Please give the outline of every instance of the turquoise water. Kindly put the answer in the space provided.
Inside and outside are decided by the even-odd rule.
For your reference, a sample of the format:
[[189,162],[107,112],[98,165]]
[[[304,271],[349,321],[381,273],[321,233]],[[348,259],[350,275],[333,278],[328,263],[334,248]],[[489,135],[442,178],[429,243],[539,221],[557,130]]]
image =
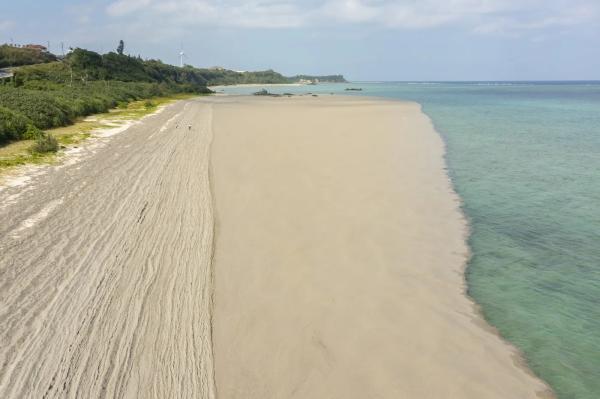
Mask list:
[[[447,157],[455,188],[464,200],[464,210],[470,221],[472,232],[469,243],[473,254],[467,270],[469,292],[482,307],[486,317],[508,339],[523,351],[531,368],[552,386],[561,399],[600,399],[600,83],[541,83],[485,84],[464,82],[429,84],[392,83],[364,83],[294,87],[267,87],[272,92],[288,92],[341,93],[405,99],[419,101],[447,142]],[[257,88],[225,88],[229,93],[250,93]],[[363,87],[363,92],[344,92],[345,87]]]

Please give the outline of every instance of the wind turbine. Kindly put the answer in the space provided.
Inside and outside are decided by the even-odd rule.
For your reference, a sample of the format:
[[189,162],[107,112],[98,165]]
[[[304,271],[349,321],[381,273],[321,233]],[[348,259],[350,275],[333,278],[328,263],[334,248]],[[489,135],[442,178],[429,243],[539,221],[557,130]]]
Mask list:
[[183,46],[181,44],[180,49],[179,55],[180,59],[180,67],[184,67],[184,57],[186,57],[186,55],[183,50]]

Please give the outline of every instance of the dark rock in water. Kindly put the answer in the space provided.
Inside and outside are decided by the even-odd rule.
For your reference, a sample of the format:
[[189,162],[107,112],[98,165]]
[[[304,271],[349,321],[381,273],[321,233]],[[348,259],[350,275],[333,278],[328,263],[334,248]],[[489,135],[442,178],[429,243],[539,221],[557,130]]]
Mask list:
[[314,97],[318,97],[318,95],[316,94],[311,95]]
[[362,88],[347,88],[344,90],[349,91],[362,91]]
[[265,89],[260,90],[260,91],[253,93],[253,95],[258,96],[264,96],[277,97],[281,97],[281,95],[280,94],[276,94],[270,93]]

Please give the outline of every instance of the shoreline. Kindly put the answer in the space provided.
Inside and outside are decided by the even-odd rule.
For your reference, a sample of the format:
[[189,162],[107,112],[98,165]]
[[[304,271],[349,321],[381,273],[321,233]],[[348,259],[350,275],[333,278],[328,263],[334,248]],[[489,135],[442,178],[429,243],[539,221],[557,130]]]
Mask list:
[[[469,293],[469,286],[466,273],[470,265],[471,258],[473,254],[469,244],[469,240],[472,234],[472,227],[470,218],[464,209],[464,203],[463,199],[455,189],[455,185],[448,162],[448,156],[447,137],[436,128],[435,124],[431,118],[423,109],[422,104],[411,100],[391,99],[386,97],[372,96],[349,96],[345,94],[335,93],[337,94],[325,97],[332,99],[337,98],[360,99],[373,101],[407,103],[416,103],[419,107],[419,112],[425,116],[430,124],[431,128],[440,139],[442,143],[444,168],[443,172],[449,182],[451,194],[457,203],[457,208],[460,213],[464,225],[463,240],[467,249],[467,252],[460,272],[462,276],[462,287],[463,295],[471,304],[473,308],[473,312],[477,318],[481,328],[495,335],[514,351],[514,361],[525,373],[542,382],[545,386],[544,392],[540,393],[539,397],[545,399],[556,399],[556,395],[553,390],[529,365],[529,360],[517,346],[507,339],[500,333],[499,329],[488,320],[482,307]],[[228,93],[221,95],[227,97],[237,97],[244,98],[253,96],[246,94],[234,94]],[[306,94],[294,94],[293,97],[302,97]],[[232,85],[242,87],[251,85]],[[281,86],[287,86],[287,84],[281,84]],[[299,84],[295,86],[303,86]]]
[[[191,326],[202,327],[204,348],[197,356],[205,383],[199,390],[213,398],[215,389],[223,398],[309,397],[442,397],[466,399],[493,398],[555,398],[549,387],[531,371],[523,354],[487,322],[477,302],[469,295],[465,272],[468,265],[470,224],[447,167],[446,142],[418,103],[359,96],[336,96],[267,98],[231,95],[199,98],[164,108],[154,118],[143,118],[124,134],[106,135],[106,146],[88,157],[74,152],[57,167],[46,168],[52,181],[63,181],[58,175],[80,176],[116,161],[136,166],[143,158],[147,173],[161,175],[183,193],[180,197],[131,184],[119,185],[112,174],[103,174],[104,183],[85,192],[135,190],[163,198],[179,205],[155,214],[171,232],[160,242],[182,232],[195,238],[191,242],[176,240],[204,265],[201,271],[179,264],[188,276],[186,281],[170,280],[169,260],[161,255],[159,292],[192,279],[203,280],[202,300],[207,307],[199,319],[189,318],[196,305],[177,311],[162,308],[159,296],[143,314],[172,318],[176,313]],[[58,192],[40,191],[47,200],[36,205],[34,186],[4,193],[7,207],[16,207],[17,193],[26,195],[30,210],[14,214],[15,229],[6,239],[21,239],[76,225],[78,212],[59,213],[64,206],[86,209],[89,199],[71,197],[70,184],[54,184],[33,174],[30,178]],[[166,163],[165,145],[189,158],[180,162],[200,197],[183,195],[190,186],[176,174],[163,174],[136,150],[142,146],[154,149]],[[116,207],[130,209],[125,226],[135,226],[146,213],[145,196],[133,196],[121,203],[121,195],[109,195]],[[201,250],[195,247],[197,224],[177,231],[177,210],[189,206],[203,226]],[[143,357],[131,363],[148,377],[152,374],[174,377],[170,370]],[[169,354],[181,366],[189,360],[184,350]],[[139,178],[116,166],[112,171],[123,179]],[[114,260],[94,263],[98,277]],[[124,316],[118,311],[103,314],[109,324]],[[135,342],[121,344],[119,350],[142,351]],[[194,129],[191,134],[176,128],[182,118]],[[73,338],[58,334],[57,352]],[[166,341],[175,349],[183,342],[170,334]],[[108,344],[91,329],[95,346]],[[27,338],[36,344],[45,337],[42,331]],[[190,385],[166,385],[160,389],[192,389]],[[39,369],[50,379],[51,371],[47,364]],[[155,333],[142,327],[138,333],[150,337]],[[147,234],[156,226],[148,215]],[[47,267],[31,260],[29,268]],[[145,316],[150,323],[158,323],[154,316]],[[111,148],[123,153],[116,159]],[[59,302],[68,299],[56,292]],[[48,387],[44,379],[37,388]],[[61,256],[60,266],[69,266]]]
[[[443,147],[443,157],[445,168],[444,173],[447,177],[453,194],[456,198],[458,202],[458,209],[462,216],[465,231],[463,239],[467,248],[467,252],[462,269],[463,283],[463,294],[472,304],[474,313],[478,319],[477,321],[483,329],[495,335],[514,351],[514,358],[515,364],[527,374],[540,381],[546,387],[543,392],[538,393],[539,399],[557,399],[556,394],[550,385],[536,373],[533,370],[529,365],[529,361],[522,351],[514,344],[503,336],[497,327],[488,320],[481,304],[476,301],[476,299],[469,294],[469,285],[467,277],[467,271],[470,266],[471,259],[473,255],[472,249],[469,243],[470,238],[473,233],[471,219],[464,208],[464,200],[455,187],[454,180],[450,172],[448,157],[448,148],[446,135],[436,128],[435,124],[431,118],[423,109],[422,104],[418,103],[420,107],[420,112],[426,116],[429,121],[434,132],[440,137]],[[380,98],[388,101],[390,99]]]
[[251,84],[240,84],[228,85],[224,85],[206,86],[211,90],[213,90],[226,87],[261,87],[266,86],[289,87],[294,87],[309,86],[309,85],[301,83],[253,83]]
[[[383,306],[397,309],[383,318],[370,319],[371,325],[390,328],[390,334],[378,338],[393,345],[389,338],[400,331],[407,320],[392,328],[387,318],[397,318],[399,313],[409,318],[418,330],[424,328],[419,334],[431,334],[430,328],[424,327],[429,323],[446,330],[443,335],[429,341],[429,344],[449,346],[443,352],[451,353],[458,348],[477,350],[477,342],[459,338],[463,332],[467,331],[478,336],[496,355],[486,363],[483,359],[470,360],[485,370],[477,373],[490,374],[487,384],[476,383],[477,378],[467,372],[473,365],[467,361],[463,363],[456,359],[457,364],[448,367],[464,369],[462,373],[455,370],[443,369],[438,370],[435,387],[431,387],[431,381],[422,386],[412,381],[403,380],[402,376],[397,379],[385,379],[379,393],[394,392],[417,396],[408,397],[421,397],[429,389],[435,389],[447,395],[457,388],[449,382],[459,378],[469,385],[465,390],[445,397],[503,397],[512,390],[511,397],[552,397],[547,385],[534,376],[530,370],[514,364],[515,357],[522,356],[516,348],[502,338],[494,328],[486,322],[473,299],[468,294],[468,288],[464,273],[467,267],[470,251],[467,245],[469,230],[468,220],[461,208],[462,201],[454,189],[450,175],[446,171],[446,149],[442,137],[436,130],[430,118],[423,113],[420,104],[381,99],[377,100],[364,97],[334,96],[323,100],[295,98],[283,102],[276,100],[255,100],[239,96],[231,98],[236,102],[228,106],[229,111],[222,111],[222,120],[236,116],[236,121],[225,123],[225,127],[219,127],[218,107],[212,155],[213,182],[217,220],[217,238],[215,252],[215,319],[213,344],[215,349],[217,388],[219,392],[225,392],[225,397],[236,397],[233,392],[248,392],[247,397],[258,397],[274,393],[285,396],[291,386],[297,385],[299,380],[312,379],[312,384],[302,383],[302,395],[316,397],[327,395],[351,397],[369,396],[375,393],[363,385],[353,384],[347,373],[349,365],[353,369],[360,369],[360,364],[348,359],[344,362],[336,363],[336,367],[322,364],[319,359],[324,349],[333,358],[347,357],[348,353],[341,349],[345,342],[357,339],[344,335],[350,330],[364,328],[360,323],[356,323],[346,318],[347,309],[343,305],[335,312],[329,312],[327,318],[313,314],[325,312],[321,307],[311,302],[330,301],[334,298],[320,292],[312,292],[312,296],[304,297],[302,290],[311,290],[311,286],[318,283],[309,275],[297,275],[295,268],[319,271],[332,290],[342,281],[355,292],[364,289],[363,285],[371,279],[372,289],[369,293],[369,301]],[[329,156],[338,158],[335,162],[345,162],[350,161],[334,153],[348,151],[358,158],[368,156],[338,141],[334,140],[323,143],[321,136],[329,130],[344,126],[346,134],[362,146],[373,147],[373,143],[360,137],[360,132],[353,131],[354,127],[341,120],[351,118],[361,126],[372,126],[381,124],[381,120],[365,114],[363,107],[369,108],[381,118],[394,118],[389,112],[381,109],[388,107],[395,108],[394,112],[404,112],[403,120],[412,119],[418,126],[419,132],[429,136],[428,140],[433,140],[437,161],[432,158],[428,161],[438,165],[433,174],[423,174],[424,178],[431,179],[437,190],[445,191],[447,202],[435,204],[446,208],[447,216],[453,213],[461,227],[454,234],[458,235],[462,251],[460,260],[454,260],[452,270],[437,269],[433,275],[425,274],[412,282],[418,286],[414,294],[426,296],[425,304],[430,302],[435,306],[442,306],[449,299],[423,293],[431,289],[428,284],[434,285],[441,284],[455,303],[447,308],[448,315],[458,319],[451,322],[460,324],[460,328],[451,328],[431,314],[420,316],[413,314],[413,310],[403,307],[402,302],[380,297],[381,284],[389,284],[389,280],[385,279],[376,284],[373,275],[363,275],[362,264],[352,263],[352,258],[340,263],[338,258],[318,249],[320,243],[312,240],[312,236],[319,233],[312,231],[300,234],[297,230],[303,230],[304,219],[310,220],[316,212],[322,220],[329,220],[331,212],[342,212],[335,206],[327,212],[320,212],[318,208],[307,209],[299,199],[289,196],[293,194],[305,202],[317,201],[313,196],[320,195],[319,191],[311,191],[312,198],[303,191],[312,185],[317,185],[322,177],[318,169],[312,170],[310,164],[319,164],[325,169],[330,161]],[[377,352],[379,363],[373,364],[371,368],[363,371],[362,377],[370,380],[374,378],[379,379],[392,369],[413,368],[423,354],[414,352],[412,361],[406,362],[389,353],[380,341],[375,343],[369,335],[364,335],[359,341],[369,342],[379,348]],[[378,252],[387,253],[388,257],[383,266],[389,267],[407,254],[398,251],[397,257],[389,255],[394,252],[394,246],[404,245],[385,233],[382,237],[378,226],[373,220],[365,219],[361,223],[371,224],[371,230],[365,237]],[[309,370],[297,369],[287,364],[267,365],[270,359],[264,353],[274,350],[290,362],[308,362],[306,365],[331,374],[327,382],[317,383],[318,378]],[[297,316],[314,327],[313,337],[306,337],[301,325],[284,334],[285,324],[296,323],[287,312],[275,303],[287,301],[287,308],[299,312]],[[268,248],[278,254],[278,246],[293,248],[296,241],[305,241],[306,248],[293,250],[290,254],[281,253],[273,259],[243,242],[250,239],[264,251]],[[378,211],[367,205],[352,202],[351,196],[341,196],[340,201],[355,209],[347,215],[351,218],[362,211],[373,212],[373,217],[379,217]],[[316,257],[337,269],[329,274],[305,261],[297,260],[295,250],[307,257]],[[404,193],[415,196],[415,201],[410,203],[414,212],[424,212],[419,203],[419,194],[426,194],[429,189],[421,181],[410,187],[414,190],[424,193]],[[268,112],[268,108],[278,108],[277,116],[270,115],[271,120],[267,119],[267,126],[263,124],[260,131],[252,130],[254,119],[258,120],[263,112]],[[285,173],[305,175],[303,179],[308,179],[309,186],[299,189],[287,181],[289,177]],[[407,246],[406,253],[411,252],[412,260],[427,268],[428,251],[412,252]],[[325,150],[308,147],[303,135],[307,135],[327,149],[330,153],[320,155],[315,159],[314,151],[320,152]],[[284,272],[264,266],[272,262],[291,262],[296,266]],[[328,170],[332,178],[343,180],[348,178],[345,171],[332,164]],[[393,123],[383,128],[375,129],[378,136],[394,142],[394,135],[389,132]],[[342,234],[345,229],[354,230],[353,224],[344,225],[344,220],[333,217],[339,228],[330,231],[334,234]],[[296,160],[298,164],[288,165],[284,155],[265,153],[263,147],[273,148]],[[339,243],[331,242],[332,247],[340,252],[337,256],[344,256],[347,251],[352,252],[357,250]],[[270,220],[277,217],[295,220],[295,230]],[[387,147],[376,147],[383,152],[375,156],[380,161],[395,163],[387,152]],[[402,279],[398,279],[394,282],[396,288],[385,295],[396,295],[395,290],[410,290]],[[347,294],[339,295],[339,300],[348,300],[358,308],[372,306],[361,302],[354,303],[353,297]],[[386,207],[387,217],[395,217],[398,222],[402,222],[402,215],[391,207]],[[254,140],[261,141],[260,135],[268,135],[258,148],[256,143],[247,142],[245,138],[248,134],[257,136]],[[352,266],[352,273],[361,274],[362,278],[357,280],[344,275],[344,267]],[[461,322],[461,314],[465,314],[479,326],[474,328]],[[406,340],[419,342],[420,337],[409,332],[401,332]],[[329,107],[329,121],[318,115],[320,107]],[[237,151],[235,156],[225,152],[225,148],[230,149],[235,142],[242,150]],[[286,130],[292,130],[291,137],[286,138],[293,143],[278,141],[277,134],[290,135]],[[356,185],[364,184],[366,190],[380,190],[380,187],[371,186],[357,178]],[[290,285],[289,279],[295,279],[297,293],[290,287],[282,292],[280,287]],[[372,172],[380,173],[386,181],[394,177],[385,175],[387,170],[374,168]],[[425,228],[422,224],[416,223],[416,218],[409,230],[419,231]],[[328,325],[330,318],[347,327],[334,328]],[[265,346],[259,342],[259,338],[266,341],[279,343],[274,349],[271,345]],[[430,244],[423,244],[423,237],[412,244],[434,249]],[[240,338],[235,331],[243,332],[245,345],[236,344]],[[285,212],[295,212],[302,213],[302,218],[298,220]],[[242,127],[245,132],[242,137],[237,137],[234,132]],[[418,375],[425,370],[406,370],[408,374]],[[273,184],[287,187],[288,192],[280,192]],[[355,173],[363,173],[351,163],[347,165]],[[326,194],[333,198],[338,198],[339,194],[335,190]],[[249,169],[257,169],[255,175],[248,171],[241,172],[245,165]],[[278,210],[282,201],[291,201],[284,209]],[[409,275],[416,272],[409,267],[401,270]],[[422,168],[430,167],[416,160],[415,166]],[[397,195],[392,188],[385,188],[390,196]],[[454,281],[455,289],[447,288],[448,281]],[[296,352],[293,348],[298,345],[303,348],[303,353]],[[414,384],[411,390],[398,386],[401,381],[403,386]],[[355,345],[355,351],[359,353],[364,345]],[[439,354],[440,360],[451,361],[443,354]],[[335,240],[326,234],[320,239],[325,240]],[[314,228],[328,230],[323,226],[315,223]],[[436,218],[437,223],[444,223],[443,216]],[[229,157],[242,165],[230,164]],[[258,367],[262,367],[261,373],[252,372]],[[295,126],[291,126],[286,120],[294,120]],[[342,190],[347,190],[348,186],[335,186]],[[318,342],[317,349],[313,348],[315,337]],[[389,277],[395,274],[392,268],[385,273],[391,273]],[[422,307],[425,303],[416,302],[415,306]],[[235,222],[230,218],[233,214],[237,215]],[[254,270],[250,275],[247,271],[248,267]],[[402,298],[410,303],[412,297]],[[457,273],[460,278],[453,277],[451,273]],[[447,273],[442,279],[438,273]],[[499,357],[503,359],[501,367],[498,361]],[[271,230],[275,230],[279,233],[274,236]],[[260,362],[256,363],[255,357],[261,358]],[[369,318],[369,312],[364,312],[365,317]],[[434,259],[429,259],[429,263],[436,263]],[[273,300],[265,302],[265,296]],[[402,197],[398,196],[395,200],[402,201]],[[427,218],[424,213],[417,217]],[[399,349],[400,353],[411,350]],[[272,197],[280,199],[273,203]],[[415,136],[412,140],[423,140]],[[430,348],[422,347],[426,353]],[[239,213],[243,207],[246,213]],[[443,246],[443,242],[439,240],[438,245]],[[479,355],[485,358],[487,354],[483,353]],[[253,189],[247,185],[260,187]],[[306,172],[305,168],[309,168],[311,172]],[[453,210],[447,208],[450,203]],[[426,212],[435,212],[434,208]],[[279,170],[280,175],[272,170]],[[505,379],[505,384],[498,382]],[[321,384],[329,385],[326,389]],[[407,108],[414,109],[408,113]],[[409,157],[410,153],[401,155]],[[321,188],[327,190],[326,184]],[[476,388],[477,396],[472,390]],[[241,173],[245,178],[240,180]],[[426,367],[434,367],[434,363]],[[249,192],[243,191],[244,186]],[[268,126],[275,123],[275,127]],[[295,183],[302,183],[301,179]],[[233,230],[234,223],[237,230]],[[373,240],[376,235],[379,239]],[[453,378],[447,379],[450,374]],[[453,298],[458,294],[459,298]]]
[[[441,139],[443,148],[444,173],[448,179],[452,193],[454,194],[458,203],[458,209],[462,216],[464,225],[464,241],[467,248],[467,252],[461,273],[463,277],[463,294],[472,305],[473,311],[479,320],[482,328],[498,337],[515,352],[515,363],[527,374],[542,382],[545,386],[545,391],[539,395],[540,398],[547,399],[557,399],[556,394],[550,385],[535,372],[529,365],[529,360],[522,351],[522,350],[504,336],[496,326],[486,317],[485,312],[481,304],[476,301],[476,299],[469,294],[469,285],[467,277],[467,271],[470,266],[471,259],[473,254],[469,242],[472,232],[472,226],[470,218],[464,208],[464,201],[456,189],[449,165],[448,157],[447,136],[437,129],[435,124],[431,118],[423,109],[422,104],[411,100],[393,99],[377,96],[349,96],[343,93],[332,93],[333,97],[352,98],[357,98],[375,101],[392,102],[413,102],[419,105],[420,111],[428,120],[434,133]],[[224,96],[235,97],[246,97],[251,95],[243,94],[219,93]],[[294,94],[293,97],[301,97],[307,94]],[[244,87],[244,85],[232,85]],[[354,83],[364,83],[362,82],[351,82]]]

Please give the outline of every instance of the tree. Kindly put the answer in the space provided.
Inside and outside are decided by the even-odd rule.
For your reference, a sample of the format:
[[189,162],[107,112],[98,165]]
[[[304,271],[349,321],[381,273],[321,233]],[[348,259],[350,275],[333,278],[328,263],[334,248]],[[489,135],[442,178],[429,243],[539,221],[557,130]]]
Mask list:
[[117,48],[117,52],[119,55],[123,55],[124,47],[124,41],[122,40],[120,40]]
[[72,69],[72,71],[77,73],[84,83],[90,78],[95,79],[99,77],[100,72],[103,67],[103,60],[100,54],[84,49],[76,48],[67,56],[66,60],[68,64]]

